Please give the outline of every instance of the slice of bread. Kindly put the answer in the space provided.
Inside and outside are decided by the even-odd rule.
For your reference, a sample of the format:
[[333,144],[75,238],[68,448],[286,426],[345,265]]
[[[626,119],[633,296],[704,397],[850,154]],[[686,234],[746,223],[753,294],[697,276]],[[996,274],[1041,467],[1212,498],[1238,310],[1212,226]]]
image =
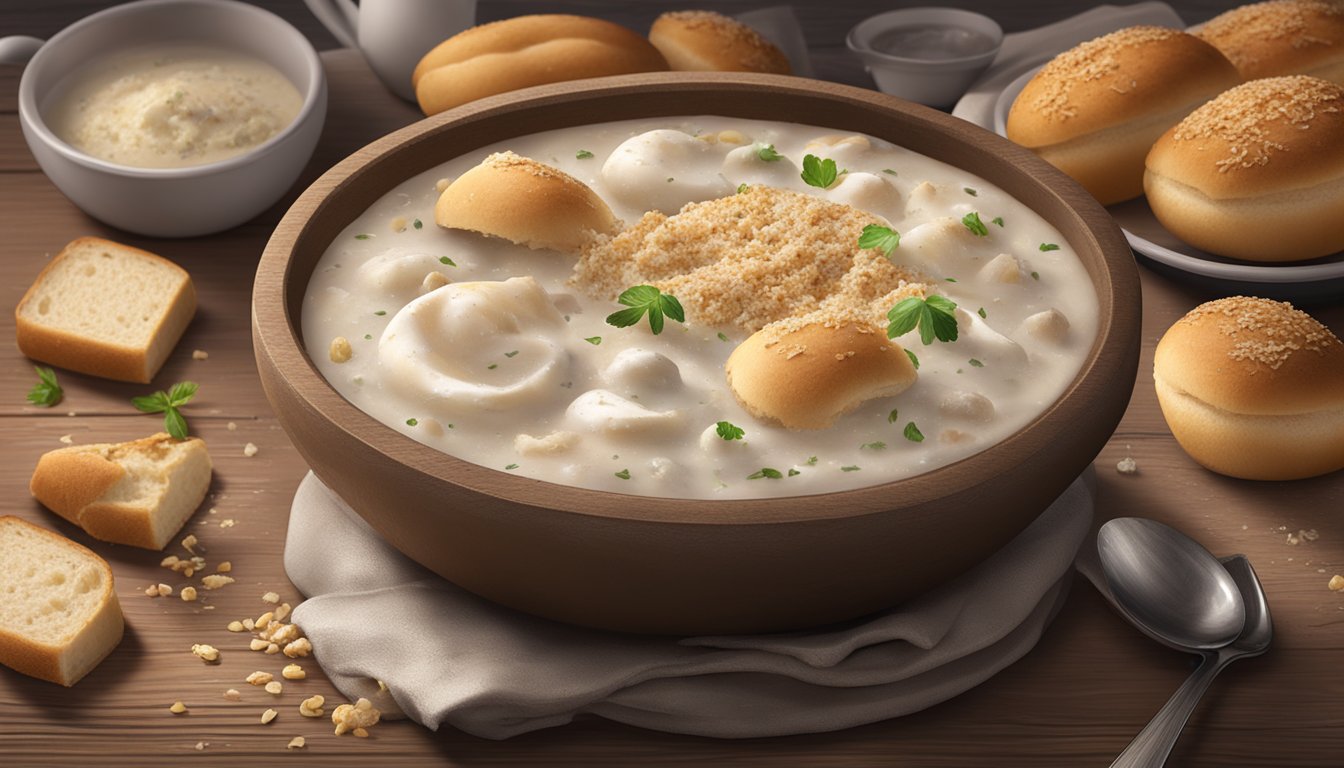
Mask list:
[[71,687],[111,653],[123,636],[124,624],[110,566],[92,551],[59,535],[13,516],[0,516],[0,630],[0,663],[24,674]]
[[30,491],[39,502],[100,540],[157,550],[164,548],[204,499],[211,479],[212,464],[204,442],[197,437],[179,441],[164,432],[150,437],[125,443],[73,446],[48,452],[40,458],[30,482]]
[[116,380],[149,383],[183,334],[196,309],[195,289],[187,272],[172,262],[150,253],[96,237],[82,237],[68,244],[42,271],[16,308],[17,345],[30,358],[75,371]]

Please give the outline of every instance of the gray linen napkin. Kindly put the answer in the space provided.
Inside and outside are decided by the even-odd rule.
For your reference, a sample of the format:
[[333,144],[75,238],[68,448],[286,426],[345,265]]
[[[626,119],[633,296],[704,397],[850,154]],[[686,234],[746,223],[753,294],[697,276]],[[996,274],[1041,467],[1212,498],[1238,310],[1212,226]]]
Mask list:
[[679,639],[616,634],[563,625],[498,606],[432,575],[383,542],[343,501],[309,473],[295,494],[285,554],[287,575],[309,599],[295,609],[294,618],[314,644],[316,659],[345,695],[377,697],[381,680],[389,690],[377,704],[435,729],[445,723],[476,736],[498,739],[565,723],[584,713],[656,730],[729,738],[756,737],[836,730],[911,713],[946,700],[986,680],[1030,650],[1066,598],[1074,559],[1092,524],[1093,490],[1086,477],[1075,482],[1027,529],[997,554],[951,583],[896,608],[841,626],[811,632]]

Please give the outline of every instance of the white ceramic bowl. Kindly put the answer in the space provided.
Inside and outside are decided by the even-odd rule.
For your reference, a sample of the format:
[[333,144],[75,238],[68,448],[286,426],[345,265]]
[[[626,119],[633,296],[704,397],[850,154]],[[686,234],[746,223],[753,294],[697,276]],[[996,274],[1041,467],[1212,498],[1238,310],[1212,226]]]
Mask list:
[[[851,29],[846,39],[847,46],[860,57],[882,92],[934,107],[949,107],[962,95],[995,58],[1003,40],[1003,31],[995,21],[978,13],[946,7],[922,7],[896,10],[869,17]],[[905,48],[890,46],[890,35],[903,33],[923,38],[908,41],[918,47]],[[963,52],[955,50],[958,44],[973,45],[972,41],[981,43]]]
[[[19,87],[19,116],[24,136],[37,162],[57,187],[86,213],[106,223],[139,234],[164,237],[198,236],[223,230],[245,222],[276,202],[295,181],[313,152],[325,118],[327,92],[324,73],[316,52],[300,32],[272,13],[252,5],[226,0],[140,0],[101,11],[76,22],[47,41],[27,63]],[[43,119],[43,100],[64,76],[91,59],[150,42],[199,42],[229,48],[271,64],[294,84],[305,100],[296,119],[278,134],[244,154],[213,163],[181,168],[136,168],[95,158],[58,139]]]

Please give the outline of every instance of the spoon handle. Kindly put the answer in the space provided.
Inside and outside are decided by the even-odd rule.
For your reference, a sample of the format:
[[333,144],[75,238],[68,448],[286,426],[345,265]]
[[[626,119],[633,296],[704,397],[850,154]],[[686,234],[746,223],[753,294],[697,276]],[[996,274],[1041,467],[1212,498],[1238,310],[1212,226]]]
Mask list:
[[1198,667],[1112,764],[1110,768],[1159,768],[1163,766],[1192,711],[1215,677],[1231,659],[1211,653],[1206,654]]

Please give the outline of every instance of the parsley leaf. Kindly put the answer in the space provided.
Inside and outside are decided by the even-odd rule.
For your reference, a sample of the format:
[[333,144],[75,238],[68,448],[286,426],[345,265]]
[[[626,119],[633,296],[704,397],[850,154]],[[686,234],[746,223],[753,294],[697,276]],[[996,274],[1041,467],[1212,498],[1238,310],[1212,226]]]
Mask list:
[[898,413],[898,409],[893,409],[889,414],[887,419],[888,423],[894,423],[899,419]]
[[850,465],[848,466],[842,466],[840,471],[847,472],[859,471],[861,468],[856,465]]
[[618,298],[617,302],[629,308],[611,314],[606,319],[607,324],[620,328],[636,325],[647,311],[651,330],[656,335],[662,332],[664,325],[664,316],[669,317],[678,322],[685,322],[684,309],[676,298],[669,294],[664,294],[655,287],[647,285],[638,285],[625,290]]
[[583,340],[595,346],[600,345],[602,341],[602,336],[594,336],[592,337],[587,337]]
[[445,265],[456,267],[456,263],[450,258],[447,256],[442,256],[439,258],[439,262]]
[[790,468],[787,472],[787,477],[793,477],[801,474],[801,472],[794,468]]
[[755,152],[758,158],[764,162],[776,162],[784,158],[775,149],[773,144],[762,144],[757,147]]
[[974,358],[970,358],[968,362],[973,367],[980,368],[984,368],[984,363],[978,359]]
[[744,435],[744,430],[728,421],[720,421],[716,423],[716,432],[719,437],[726,441],[741,440]]
[[26,398],[28,402],[41,407],[51,407],[60,402],[63,396],[63,389],[59,386],[54,371],[50,368],[34,366],[39,381],[27,394]]
[[374,237],[374,235],[366,233],[354,234],[354,238],[358,240],[365,240],[370,239]]
[[751,480],[764,478],[775,479],[781,479],[784,475],[776,469],[766,467],[748,476],[746,479]]
[[422,229],[423,225],[422,221],[418,218],[416,218],[413,223],[413,227],[418,230]]
[[980,237],[988,236],[988,230],[980,218],[978,212],[973,211],[962,218],[963,225],[973,234]]
[[143,413],[164,413],[164,428],[170,435],[179,440],[188,438],[188,424],[178,409],[185,405],[195,396],[199,387],[195,382],[185,381],[173,385],[167,392],[159,391],[146,396],[132,398],[132,405]]
[[730,340],[727,335],[722,332],[717,332],[717,336],[721,341],[726,342]]
[[920,366],[919,360],[917,356],[913,351],[909,349],[905,349],[905,351],[912,364],[916,371]]
[[896,338],[918,327],[922,343],[929,346],[935,338],[945,342],[957,341],[958,335],[957,322],[954,312],[956,304],[943,296],[931,295],[926,298],[910,297],[896,304],[887,314],[890,321],[887,331],[888,338]]
[[861,449],[876,450],[881,450],[887,447],[886,443],[881,441],[875,441],[873,442],[864,444],[860,446]]
[[748,184],[744,182],[738,185],[736,189],[736,194],[741,194],[745,192],[749,188]]
[[993,223],[1000,227],[1004,227],[1004,220],[1001,216],[996,218],[992,219],[992,223]]
[[884,226],[871,224],[864,227],[858,241],[858,247],[865,249],[875,248],[881,250],[888,258],[900,242],[900,233],[892,229]]
[[590,151],[583,149],[581,149],[576,152],[575,159],[588,159],[594,157],[594,154]]
[[976,189],[968,187],[964,187],[963,190],[965,193],[971,196],[978,196],[978,192]]
[[801,178],[808,185],[825,189],[830,187],[836,180],[838,176],[837,166],[833,159],[821,159],[814,155],[809,154],[804,157]]
[[630,470],[627,468],[615,473],[614,472],[615,477],[622,479],[627,480],[631,478]]
[[409,426],[413,427],[418,425],[418,419],[413,417],[407,419],[405,423]]
[[1042,252],[1046,252],[1058,250],[1061,248],[1058,244],[1050,243],[1041,243],[1039,246],[1039,250]]
[[913,442],[921,442],[925,439],[924,436],[913,421],[911,421],[905,426],[903,433],[905,438]]
[[987,311],[982,307],[977,310],[977,314],[983,319],[987,319]]

